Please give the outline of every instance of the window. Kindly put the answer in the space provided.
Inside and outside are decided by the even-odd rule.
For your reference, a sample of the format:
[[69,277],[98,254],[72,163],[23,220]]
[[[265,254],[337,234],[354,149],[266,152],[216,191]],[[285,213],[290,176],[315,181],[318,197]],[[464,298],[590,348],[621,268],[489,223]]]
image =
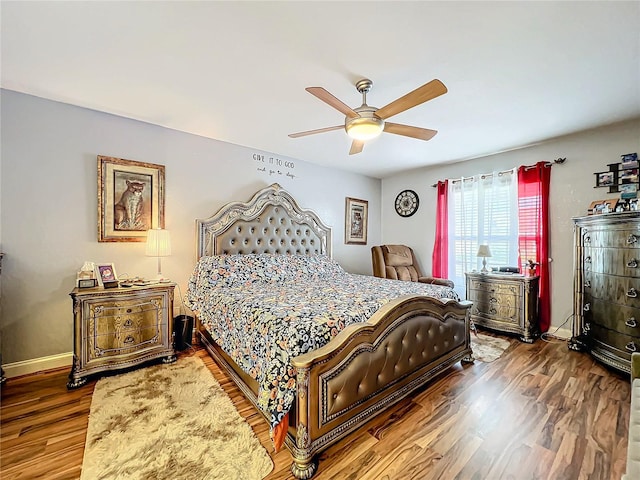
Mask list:
[[487,261],[487,266],[519,266],[518,255],[518,187],[516,169],[502,172],[450,181],[448,195],[449,246],[448,275],[455,283],[457,292],[464,298],[466,294],[465,289],[465,272],[482,269],[482,259],[476,256],[479,244],[489,245],[492,255]]

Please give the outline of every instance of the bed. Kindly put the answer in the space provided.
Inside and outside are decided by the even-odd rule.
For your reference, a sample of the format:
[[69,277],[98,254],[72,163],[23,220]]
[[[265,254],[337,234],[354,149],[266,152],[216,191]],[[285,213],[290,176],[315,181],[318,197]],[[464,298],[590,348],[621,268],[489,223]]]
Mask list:
[[291,195],[276,183],[259,191],[247,202],[231,202],[209,218],[197,221],[197,264],[189,282],[186,301],[195,314],[198,340],[227,372],[275,429],[279,429],[293,459],[291,471],[299,479],[310,479],[317,469],[316,455],[459,361],[473,362],[469,332],[471,303],[459,301],[454,291],[448,288],[346,273],[331,257],[331,231],[313,211],[302,209]]

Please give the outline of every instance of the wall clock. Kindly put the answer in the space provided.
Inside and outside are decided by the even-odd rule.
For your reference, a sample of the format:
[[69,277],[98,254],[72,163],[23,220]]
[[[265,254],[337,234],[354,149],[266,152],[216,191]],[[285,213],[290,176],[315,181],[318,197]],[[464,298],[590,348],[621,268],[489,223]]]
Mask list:
[[419,204],[419,198],[416,192],[412,190],[404,190],[397,195],[395,202],[395,209],[398,214],[403,217],[408,217],[413,215],[417,211]]

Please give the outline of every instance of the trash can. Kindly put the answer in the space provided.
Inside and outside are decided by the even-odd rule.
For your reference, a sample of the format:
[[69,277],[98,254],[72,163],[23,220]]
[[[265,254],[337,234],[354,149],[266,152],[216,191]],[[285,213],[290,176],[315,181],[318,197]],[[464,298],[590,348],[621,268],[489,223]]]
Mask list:
[[173,328],[174,332],[174,348],[179,351],[181,351],[192,346],[193,326],[194,317],[186,315],[179,315],[174,318],[174,323]]

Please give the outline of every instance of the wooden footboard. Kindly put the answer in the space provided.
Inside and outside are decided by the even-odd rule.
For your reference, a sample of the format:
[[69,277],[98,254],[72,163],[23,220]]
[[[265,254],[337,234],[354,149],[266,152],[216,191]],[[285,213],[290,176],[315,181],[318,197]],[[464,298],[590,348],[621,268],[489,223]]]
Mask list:
[[398,299],[384,306],[367,323],[350,326],[324,347],[293,359],[293,365],[297,368],[296,439],[288,440],[295,459],[291,469],[297,478],[306,479],[312,477],[316,467],[313,457],[320,451],[361,426],[373,416],[397,402],[444,370],[460,360],[472,361],[469,330],[469,314],[470,302],[441,301],[435,298],[410,296]]

